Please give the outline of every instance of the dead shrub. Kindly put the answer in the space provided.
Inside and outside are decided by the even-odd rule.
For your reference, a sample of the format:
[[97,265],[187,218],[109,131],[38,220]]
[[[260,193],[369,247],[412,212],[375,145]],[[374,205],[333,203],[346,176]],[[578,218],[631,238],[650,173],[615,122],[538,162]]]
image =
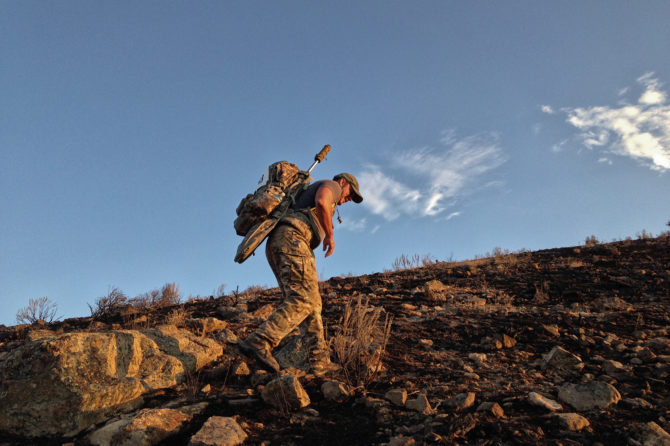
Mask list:
[[179,287],[176,283],[172,282],[173,283],[166,283],[163,287],[161,291],[161,297],[159,302],[159,306],[164,306],[179,305],[181,297]]
[[342,317],[335,329],[335,333],[328,341],[329,347],[338,363],[342,366],[347,383],[355,387],[361,387],[365,389],[381,369],[381,361],[389,340],[392,321],[392,317],[387,313],[382,316],[383,308],[368,305],[368,298],[363,302],[359,295],[354,306],[351,299],[345,304]]
[[127,303],[127,298],[119,288],[115,287],[110,287],[107,295],[105,296],[98,297],[95,303],[95,306],[88,304],[89,309],[93,318],[98,318],[111,316]]
[[591,235],[591,236],[586,237],[585,242],[585,246],[595,246],[599,244],[600,243],[596,236],[595,235]]
[[137,296],[128,302],[135,308],[140,310],[145,309],[165,307],[180,304],[181,296],[178,284],[174,283],[167,283],[160,289],[155,289],[149,292]]
[[56,319],[57,305],[53,302],[51,302],[46,296],[38,299],[30,298],[27,306],[19,310],[16,315],[16,321],[20,324],[26,323],[33,324],[39,321],[50,323]]

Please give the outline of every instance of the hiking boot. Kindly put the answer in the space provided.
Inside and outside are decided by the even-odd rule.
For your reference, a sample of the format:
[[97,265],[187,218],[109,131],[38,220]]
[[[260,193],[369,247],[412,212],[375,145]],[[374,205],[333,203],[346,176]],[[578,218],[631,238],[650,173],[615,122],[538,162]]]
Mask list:
[[334,374],[342,370],[342,367],[339,365],[329,361],[327,362],[320,362],[310,365],[310,373],[319,378],[321,378],[325,376]]
[[238,343],[239,348],[244,352],[255,357],[270,370],[275,372],[279,372],[281,368],[279,364],[272,355],[269,347],[266,343],[252,339],[251,336]]

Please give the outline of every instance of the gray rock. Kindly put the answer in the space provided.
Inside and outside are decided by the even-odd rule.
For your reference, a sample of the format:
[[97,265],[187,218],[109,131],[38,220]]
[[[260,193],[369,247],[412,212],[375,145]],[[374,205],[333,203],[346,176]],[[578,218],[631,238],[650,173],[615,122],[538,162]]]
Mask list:
[[655,407],[651,403],[642,398],[637,397],[635,398],[625,398],[620,402],[624,405],[632,409],[650,408],[649,409]]
[[304,343],[304,338],[300,334],[287,339],[274,355],[275,358],[283,369],[293,368],[305,371],[309,370],[309,353]]
[[241,444],[247,439],[247,434],[236,421],[234,418],[228,417],[213,416],[208,419],[197,433],[190,438],[189,446],[236,446]]
[[280,410],[285,411],[297,410],[308,406],[311,402],[310,398],[300,383],[296,376],[291,375],[287,375],[270,381],[261,392],[261,396],[266,403],[271,405]]
[[339,402],[343,402],[351,397],[351,392],[346,385],[338,381],[327,381],[322,384],[321,389],[325,399],[332,401]]
[[560,374],[563,373],[570,373],[578,371],[581,371],[584,365],[580,357],[573,354],[559,346],[555,346],[551,351],[544,356],[542,363],[542,370],[551,370]]
[[565,384],[559,390],[559,399],[580,411],[589,410],[596,408],[604,409],[612,405],[617,403],[621,400],[621,396],[615,387],[609,384],[601,381],[594,381],[584,384]]
[[132,421],[132,415],[126,415],[120,419],[111,421],[102,427],[89,434],[87,438],[89,443],[93,446],[110,446],[114,437],[119,434],[124,427]]
[[477,395],[473,392],[468,392],[466,393],[462,393],[455,396],[442,401],[440,405],[457,412],[463,411],[473,406]]
[[632,436],[638,443],[644,446],[670,446],[670,434],[669,434],[655,422],[650,422],[636,427]]
[[586,427],[590,426],[590,422],[584,417],[576,413],[561,413],[554,416],[557,420],[560,426],[564,429],[571,431],[579,431]]
[[528,402],[533,405],[539,407],[543,408],[550,411],[558,411],[563,409],[561,405],[557,402],[551,399],[547,398],[536,392],[530,392],[528,396]]
[[113,436],[112,445],[125,446],[148,446],[159,444],[166,438],[179,432],[183,427],[187,423],[192,419],[192,416],[175,409],[143,409],[135,416],[131,422],[122,427],[118,433]]
[[469,355],[468,353],[468,358],[477,364],[481,366],[482,365],[486,362],[487,358],[486,354],[482,353],[470,353]]
[[418,412],[426,415],[432,413],[433,409],[432,409],[428,400],[425,394],[419,393],[415,399],[411,399],[406,401],[405,406],[407,408]]
[[617,379],[619,379],[631,377],[632,373],[630,366],[625,366],[620,362],[612,360],[607,360],[602,363],[603,370],[606,374]]
[[501,418],[505,416],[504,411],[502,407],[496,402],[483,402],[477,407],[476,412],[483,412],[494,416],[497,418]]
[[405,389],[391,389],[385,393],[385,398],[392,403],[397,406],[404,406],[407,400],[407,393]]
[[556,337],[560,337],[560,334],[559,329],[557,325],[544,325],[543,323],[542,327],[546,333],[550,334],[552,336]]

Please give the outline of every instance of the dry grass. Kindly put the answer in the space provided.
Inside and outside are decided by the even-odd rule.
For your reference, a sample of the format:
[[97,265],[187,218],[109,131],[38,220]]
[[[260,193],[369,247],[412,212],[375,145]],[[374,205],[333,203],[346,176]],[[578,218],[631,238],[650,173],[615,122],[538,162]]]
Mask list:
[[184,327],[185,323],[188,313],[185,308],[180,306],[169,313],[166,317],[166,324],[175,326],[180,327]]
[[404,254],[401,255],[401,256],[395,259],[391,266],[393,271],[398,271],[408,269],[416,268],[422,266],[429,266],[435,263],[435,261],[430,254],[427,254],[422,257],[416,254],[410,257]]
[[382,315],[383,311],[381,307],[370,306],[367,299],[363,302],[359,296],[355,304],[350,300],[346,303],[341,320],[329,342],[329,346],[336,360],[342,367],[347,383],[355,387],[361,387],[365,389],[381,369],[381,361],[390,336],[392,317],[388,314]]

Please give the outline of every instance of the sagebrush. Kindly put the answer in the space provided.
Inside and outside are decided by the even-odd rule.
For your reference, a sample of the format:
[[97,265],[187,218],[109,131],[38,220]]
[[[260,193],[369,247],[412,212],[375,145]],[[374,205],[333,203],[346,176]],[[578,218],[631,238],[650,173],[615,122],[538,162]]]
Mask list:
[[359,296],[356,301],[349,300],[345,305],[341,319],[328,343],[336,362],[342,366],[347,383],[353,386],[365,388],[374,378],[381,369],[381,362],[390,336],[392,321],[392,317],[380,307],[375,307],[368,304],[368,298],[364,302]]

